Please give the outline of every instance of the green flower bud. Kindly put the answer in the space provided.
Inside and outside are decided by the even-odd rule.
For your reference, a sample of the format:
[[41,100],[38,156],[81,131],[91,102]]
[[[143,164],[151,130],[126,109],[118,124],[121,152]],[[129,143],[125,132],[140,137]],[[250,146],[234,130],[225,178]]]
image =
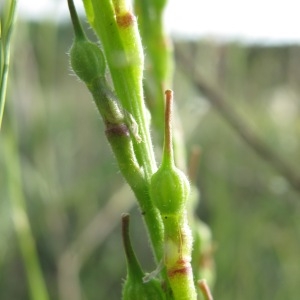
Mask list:
[[157,172],[151,177],[150,194],[154,203],[159,210],[162,216],[173,215],[178,215],[184,210],[186,201],[189,194],[189,183],[184,173],[177,168],[174,163],[174,159],[172,143],[171,124],[171,113],[172,91],[168,90],[166,94],[165,128],[165,137],[162,163]]
[[85,39],[75,38],[74,42],[70,51],[70,60],[71,66],[76,75],[85,83],[89,84],[95,79],[104,76],[105,72],[105,61],[104,56],[100,48],[96,44],[92,43]]
[[70,52],[70,60],[71,66],[77,76],[83,81],[87,84],[91,84],[94,79],[104,76],[105,72],[105,61],[104,56],[100,48],[96,44],[89,41],[85,35],[81,26],[74,4],[72,0],[68,0],[69,9],[72,21],[75,34],[75,38],[72,46]]

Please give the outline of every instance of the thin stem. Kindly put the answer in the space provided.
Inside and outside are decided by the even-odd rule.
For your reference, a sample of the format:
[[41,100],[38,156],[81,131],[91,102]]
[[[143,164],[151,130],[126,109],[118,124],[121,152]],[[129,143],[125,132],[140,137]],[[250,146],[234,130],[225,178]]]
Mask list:
[[145,83],[146,87],[149,82],[154,82],[148,86],[151,87],[151,96],[147,99],[149,103],[149,107],[151,111],[153,123],[159,134],[163,134],[164,119],[163,121],[164,101],[164,90],[172,86],[173,65],[172,44],[165,34],[163,18],[163,14],[167,1],[162,0],[158,1],[148,0],[135,0],[134,3],[136,12],[138,16],[138,22],[140,31],[143,38],[143,45],[145,46],[146,58],[152,66],[145,72]]
[[[16,0],[12,0],[10,5],[7,24],[5,24],[3,30],[2,34],[2,28],[0,28],[0,49],[1,47],[0,56],[3,52],[3,65],[0,64],[0,80],[1,78],[0,87],[0,131],[3,117],[5,102],[7,87],[8,75],[9,71],[10,53],[10,45],[12,32],[15,18],[16,14],[16,4],[17,6]],[[2,64],[2,56],[0,61]]]
[[96,0],[84,1],[86,3],[91,2],[94,10],[97,14],[94,19],[88,18],[91,24],[95,30],[101,41],[113,81],[116,93],[124,109],[131,114],[138,125],[139,134],[142,141],[133,141],[137,158],[141,166],[143,166],[147,180],[149,180],[156,168],[156,164],[150,135],[149,126],[146,109],[143,99],[143,89],[142,85],[143,71],[143,56],[141,40],[137,28],[135,18],[127,11],[127,15],[132,17],[129,23],[122,23],[115,14],[114,8],[111,2],[107,0],[100,1]]
[[[116,122],[115,124],[109,123],[108,124],[104,118],[106,125],[106,136],[113,150],[121,172],[127,182],[131,187],[137,199],[149,231],[150,237],[157,261],[161,260],[162,254],[162,249],[163,231],[160,216],[157,209],[153,205],[149,195],[149,186],[146,179],[144,178],[143,173],[136,159],[128,127],[123,123]],[[95,102],[99,106],[101,102],[110,100],[105,98],[109,97],[105,91],[105,85],[98,83],[103,87],[99,90],[98,86],[90,89],[93,95]]]
[[[132,143],[134,154],[137,160],[138,165],[143,174],[143,178],[136,181],[132,179],[130,166],[124,164],[120,158],[123,150],[120,146],[120,142],[113,141],[114,137],[110,135],[108,137],[115,154],[119,153],[116,157],[123,175],[131,186],[138,200],[149,233],[155,256],[157,263],[162,258],[163,252],[163,226],[160,215],[150,199],[149,192],[150,179],[157,167],[154,155],[150,134],[148,113],[143,99],[143,87],[142,83],[143,75],[143,50],[135,19],[129,11],[125,12],[125,16],[129,16],[129,23],[121,22],[125,20],[121,15],[116,16],[116,12],[111,1],[107,0],[100,1],[96,0],[84,0],[84,4],[87,14],[89,22],[99,37],[104,51],[112,79],[116,94],[120,102],[126,116],[131,116],[138,127],[138,131],[141,141],[131,136],[130,138]],[[125,144],[125,136],[123,140]]]
[[76,11],[73,0],[68,0],[68,4],[71,18],[72,21],[75,34],[75,38],[82,39],[86,38],[85,37],[85,34],[83,30]]
[[5,161],[7,164],[8,190],[11,206],[11,211],[12,219],[15,229],[17,238],[23,261],[29,287],[30,299],[33,300],[48,300],[49,298],[46,286],[40,265],[37,251],[33,234],[30,225],[26,209],[26,203],[22,187],[20,164],[16,142],[14,138],[14,135],[8,125],[6,129],[5,139],[3,144],[4,146]]

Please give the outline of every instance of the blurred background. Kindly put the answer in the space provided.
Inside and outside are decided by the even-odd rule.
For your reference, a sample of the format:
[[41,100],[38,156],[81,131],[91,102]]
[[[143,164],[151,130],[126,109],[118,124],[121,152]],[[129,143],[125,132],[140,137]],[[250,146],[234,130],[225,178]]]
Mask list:
[[[213,292],[216,299],[279,299],[293,300],[299,297],[300,259],[300,154],[300,48],[296,37],[284,40],[279,37],[268,39],[267,35],[252,39],[244,35],[219,35],[208,31],[200,35],[190,35],[173,31],[176,63],[174,89],[187,144],[187,155],[195,145],[201,146],[201,158],[197,170],[197,185],[202,193],[197,212],[200,218],[210,226],[213,236],[217,276]],[[0,299],[30,299],[25,270],[13,222],[14,217],[23,222],[17,207],[22,211],[25,202],[42,270],[51,299],[120,299],[122,282],[126,275],[125,257],[123,253],[120,226],[121,212],[132,212],[131,231],[134,245],[146,271],[152,271],[154,267],[145,231],[133,195],[124,183],[104,136],[104,128],[86,88],[73,76],[69,66],[67,53],[72,42],[73,32],[67,19],[62,23],[47,17],[38,19],[20,18],[15,28],[11,58],[9,85],[4,121],[0,137]],[[13,194],[19,201],[15,207],[10,200]],[[222,20],[213,21],[222,29]],[[201,17],[196,24],[201,29]],[[228,12],[234,9],[228,5]]]

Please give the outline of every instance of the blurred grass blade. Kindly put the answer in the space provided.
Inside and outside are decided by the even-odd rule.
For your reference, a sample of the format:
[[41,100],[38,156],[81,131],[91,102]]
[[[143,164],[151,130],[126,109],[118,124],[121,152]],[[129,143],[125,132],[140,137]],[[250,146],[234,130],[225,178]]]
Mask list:
[[8,181],[8,191],[11,204],[11,213],[13,224],[14,224],[19,245],[23,260],[29,287],[30,299],[35,300],[47,300],[49,299],[42,272],[40,266],[34,239],[26,210],[26,205],[22,188],[20,165],[15,138],[9,127],[4,136],[4,151]]
[[10,46],[11,36],[15,18],[16,12],[16,8],[17,0],[10,0],[7,20],[3,25],[4,15],[0,22],[0,50],[1,48],[0,55],[0,77],[1,81],[0,86],[0,131],[1,127],[4,109],[5,103],[7,85],[8,73],[9,69],[10,51]]

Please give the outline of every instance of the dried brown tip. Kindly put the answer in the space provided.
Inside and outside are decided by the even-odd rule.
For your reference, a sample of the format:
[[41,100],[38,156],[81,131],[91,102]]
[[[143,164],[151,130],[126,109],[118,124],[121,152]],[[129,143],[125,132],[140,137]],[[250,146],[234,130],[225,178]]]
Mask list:
[[[173,91],[171,90],[166,90],[165,93],[166,98],[165,111],[165,153],[166,151],[165,155],[173,156],[172,139],[172,127],[171,123],[172,117],[172,109],[173,95]],[[174,158],[172,157],[171,157],[172,159]]]
[[205,299],[206,300],[213,300],[213,296],[212,295],[209,287],[205,279],[202,279],[197,282],[198,286],[200,289]]

